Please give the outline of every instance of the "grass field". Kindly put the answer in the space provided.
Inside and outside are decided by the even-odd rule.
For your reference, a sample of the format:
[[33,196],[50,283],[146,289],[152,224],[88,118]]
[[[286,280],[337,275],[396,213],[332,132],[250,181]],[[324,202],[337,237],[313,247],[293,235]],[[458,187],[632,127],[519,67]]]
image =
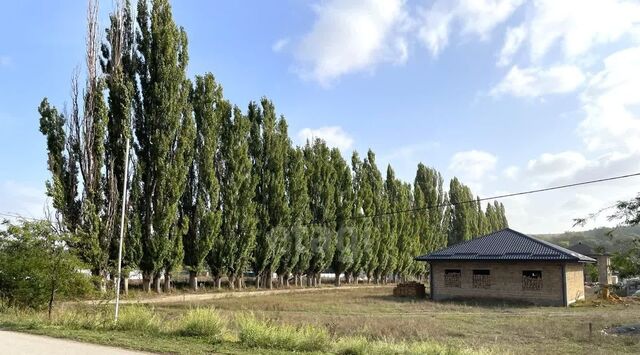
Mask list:
[[[321,347],[323,353],[359,353],[339,350],[341,342],[364,341],[403,345],[424,342],[433,347],[435,353],[482,352],[524,354],[640,353],[640,339],[636,337],[615,337],[602,335],[601,330],[607,327],[640,322],[640,304],[602,304],[586,303],[568,308],[546,307],[532,307],[498,304],[435,303],[428,300],[402,299],[391,297],[391,287],[380,287],[256,296],[250,297],[153,304],[153,313],[159,325],[175,324],[189,309],[214,307],[223,319],[227,320],[228,328],[223,340],[214,344],[205,338],[181,337],[170,331],[152,332],[142,337],[135,331],[119,331],[115,329],[73,329],[58,325],[49,325],[6,314],[0,316],[0,325],[5,327],[105,344],[120,345],[135,349],[173,353],[282,353],[248,346],[241,339],[243,334],[235,319],[240,315],[253,314],[257,320],[266,320],[273,325],[292,325],[287,328],[293,332],[309,325],[319,332],[325,333],[332,345]],[[67,305],[62,314],[71,311],[75,313],[94,312],[97,306],[83,305]],[[388,350],[383,353],[416,353],[420,351]],[[593,334],[589,334],[589,323],[593,324]]]

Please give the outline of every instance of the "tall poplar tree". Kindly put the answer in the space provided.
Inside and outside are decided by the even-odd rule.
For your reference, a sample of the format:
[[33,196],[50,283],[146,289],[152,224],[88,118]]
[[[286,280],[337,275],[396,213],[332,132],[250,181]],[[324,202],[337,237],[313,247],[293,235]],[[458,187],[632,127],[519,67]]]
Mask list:
[[255,189],[255,179],[251,176],[252,162],[249,152],[249,141],[250,122],[238,107],[233,108],[233,117],[225,117],[221,123],[221,129],[219,173],[221,197],[222,218],[220,243],[215,243],[207,260],[214,277],[219,279],[222,274],[226,274],[232,288],[243,288],[243,274],[250,265],[251,257],[255,245],[256,231],[256,212],[254,199]]
[[336,177],[336,184],[334,190],[334,201],[336,212],[336,221],[335,225],[336,231],[336,246],[331,265],[335,274],[335,282],[336,286],[340,286],[341,274],[345,272],[354,262],[351,242],[354,232],[352,225],[351,218],[354,201],[354,196],[351,171],[348,165],[337,148],[331,149],[331,161]]
[[[131,122],[132,118],[136,85],[135,71],[133,19],[131,13],[131,3],[127,0],[124,4],[120,1],[116,1],[116,9],[110,16],[110,25],[106,30],[106,38],[101,47],[101,67],[105,77],[106,88],[108,93],[108,114],[107,135],[105,145],[105,190],[106,204],[108,212],[106,220],[108,228],[113,236],[111,246],[111,268],[116,269],[119,246],[119,240],[117,233],[120,229],[120,214],[122,202],[126,199],[122,190],[124,180],[127,179],[127,186],[131,186],[131,173],[125,176],[126,147],[127,141],[131,142],[133,137]],[[129,232],[130,227],[126,221],[127,232],[123,241],[122,280],[124,293],[128,292],[128,274],[133,268],[137,267],[141,254],[139,234]],[[129,166],[136,161],[129,156]],[[126,207],[128,217],[132,212],[130,207]]]
[[285,251],[288,209],[286,196],[285,169],[287,151],[290,145],[286,122],[283,117],[277,119],[274,104],[264,97],[261,101],[261,109],[257,109],[251,104],[248,118],[251,120],[251,150],[253,162],[253,175],[256,180],[256,193],[254,199],[256,204],[259,227],[257,233],[256,246],[254,254],[254,270],[256,274],[257,286],[272,288],[272,275],[279,265],[280,259]]
[[414,182],[414,188],[421,191],[416,194],[416,206],[419,210],[416,212],[419,225],[419,230],[423,252],[430,252],[443,247],[446,245],[447,235],[443,225],[445,193],[443,185],[443,179],[441,175],[437,170],[425,166],[423,163],[419,163]]
[[311,217],[314,224],[310,225],[310,241],[309,245],[310,251],[309,265],[307,271],[307,281],[314,286],[319,285],[321,281],[321,274],[333,259],[336,241],[335,224],[335,201],[334,197],[335,181],[335,172],[331,164],[330,149],[323,140],[317,139],[312,142],[307,142],[304,149],[307,177],[307,185]]
[[109,255],[113,234],[113,224],[109,224],[115,206],[110,206],[105,196],[105,145],[108,111],[104,98],[104,80],[98,71],[98,2],[92,0],[88,2],[87,19],[86,54],[85,58],[87,73],[82,98],[79,93],[79,80],[77,71],[72,78],[71,97],[72,107],[68,120],[44,99],[39,108],[41,133],[47,137],[48,167],[52,175],[52,180],[47,183],[47,193],[53,200],[53,205],[60,215],[66,227],[76,237],[68,241],[83,261],[90,265],[93,274],[102,278],[101,289],[106,291],[106,279],[108,275]]
[[164,270],[165,289],[170,288],[170,271],[183,260],[182,239],[186,225],[179,223],[179,202],[184,192],[194,137],[194,123],[188,97],[191,85],[185,76],[188,60],[186,32],[174,23],[168,0],[154,0],[149,10],[147,0],[139,0],[137,12],[137,50],[136,67],[140,90],[138,95],[134,123],[136,142],[135,147],[141,194],[138,205],[141,210],[136,215],[140,220],[143,253],[140,264],[143,274],[144,287],[147,291],[152,277],[156,291],[160,292],[160,277]]
[[231,115],[231,104],[223,99],[222,88],[215,80],[214,76],[210,73],[203,76],[197,76],[191,98],[196,126],[196,132],[194,144],[194,152],[188,172],[188,183],[182,198],[181,213],[184,223],[188,223],[188,228],[182,239],[184,250],[184,264],[189,272],[189,285],[192,290],[197,291],[197,274],[202,271],[205,262],[205,258],[210,252],[219,233],[221,219],[219,186],[216,169],[216,158],[218,147],[220,121]]
[[310,253],[308,249],[309,235],[307,225],[310,217],[309,208],[309,201],[307,191],[307,185],[305,175],[305,163],[302,149],[289,147],[288,152],[286,175],[286,182],[289,216],[289,227],[286,231],[287,242],[285,246],[285,253],[281,258],[277,272],[284,284],[288,286],[289,275],[293,273],[295,286],[300,286],[302,274],[307,270]]
[[470,188],[460,183],[458,179],[454,177],[450,182],[449,195],[449,200],[451,204],[451,219],[449,231],[448,244],[453,245],[470,239],[475,236],[474,233],[477,229],[477,210],[472,192]]
[[[376,216],[384,211],[383,184],[383,180],[380,172],[376,164],[375,155],[372,150],[369,150],[362,166],[362,180],[360,188],[362,203],[362,211],[365,216]],[[379,253],[378,252],[381,247],[381,218],[365,217],[364,230],[365,235],[368,234],[368,242],[365,246],[364,258],[365,262],[363,268],[369,282],[374,278],[376,270],[380,267]],[[379,281],[376,277],[375,281]]]
[[352,223],[351,221],[352,232],[350,235],[350,246],[352,257],[352,263],[345,271],[345,278],[348,283],[355,282],[357,283],[358,277],[362,271],[364,263],[366,264],[364,257],[368,241],[368,233],[366,230],[366,226],[370,225],[370,219],[362,218],[363,213],[362,204],[362,182],[363,178],[362,169],[362,162],[357,151],[353,151],[351,160],[352,180],[352,186],[354,197],[351,213]]

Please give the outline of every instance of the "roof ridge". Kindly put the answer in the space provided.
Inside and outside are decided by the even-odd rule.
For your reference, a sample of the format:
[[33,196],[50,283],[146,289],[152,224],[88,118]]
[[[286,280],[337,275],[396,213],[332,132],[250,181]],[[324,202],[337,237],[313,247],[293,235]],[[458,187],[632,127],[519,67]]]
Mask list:
[[494,231],[490,233],[476,237],[477,238],[472,238],[468,240],[462,241],[458,243],[451,245],[446,246],[444,249],[447,249],[456,246],[464,245],[475,241],[480,240],[485,238],[503,231],[509,229],[510,231],[509,227]]

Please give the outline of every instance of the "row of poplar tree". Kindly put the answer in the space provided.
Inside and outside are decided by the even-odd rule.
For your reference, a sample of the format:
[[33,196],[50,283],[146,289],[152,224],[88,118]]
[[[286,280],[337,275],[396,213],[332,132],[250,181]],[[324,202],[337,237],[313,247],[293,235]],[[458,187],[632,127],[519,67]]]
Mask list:
[[[484,211],[467,186],[452,178],[447,192],[439,172],[420,163],[413,185],[399,180],[389,165],[384,177],[371,150],[362,158],[355,151],[348,163],[339,150],[316,138],[302,147],[292,146],[284,116],[278,116],[272,102],[266,98],[249,104],[245,112],[224,98],[222,88],[210,73],[187,79],[187,33],[173,22],[169,0],[139,0],[134,16],[129,3],[117,4],[103,40],[99,39],[97,18],[98,4],[89,0],[86,60],[87,76],[80,94],[78,74],[73,75],[70,112],[60,112],[44,98],[40,106],[40,130],[47,138],[48,166],[52,176],[46,187],[60,222],[72,237],[67,243],[105,282],[117,259],[124,180],[129,184],[123,259],[125,270],[141,270],[144,289],[171,289],[171,273],[181,268],[189,270],[191,287],[197,289],[197,275],[207,268],[218,288],[224,276],[232,287],[243,287],[244,272],[254,271],[257,287],[272,287],[274,273],[280,277],[278,285],[301,284],[305,275],[307,285],[318,285],[322,271],[331,270],[351,282],[363,276],[376,282],[385,282],[390,278],[421,277],[425,272],[424,265],[413,261],[414,256],[508,226],[502,204],[489,204]],[[132,146],[130,170],[125,169],[127,140]]]

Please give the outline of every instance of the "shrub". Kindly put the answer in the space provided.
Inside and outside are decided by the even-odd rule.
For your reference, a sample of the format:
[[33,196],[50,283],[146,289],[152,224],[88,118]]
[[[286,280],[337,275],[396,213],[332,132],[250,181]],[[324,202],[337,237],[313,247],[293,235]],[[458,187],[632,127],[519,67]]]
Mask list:
[[214,308],[196,308],[188,311],[181,318],[177,327],[177,333],[183,336],[193,336],[206,338],[213,342],[221,342],[226,331],[225,321]]
[[265,348],[292,351],[322,351],[328,348],[330,344],[330,338],[328,332],[324,329],[311,326],[297,327],[286,325],[279,325],[268,322],[257,320],[253,314],[242,314],[236,318],[238,325],[240,342],[244,345],[251,348]]
[[156,333],[160,331],[160,321],[154,312],[153,309],[142,306],[134,305],[136,306],[129,306],[121,308],[119,314],[118,321],[113,328],[117,330],[126,331],[135,331],[143,333]]
[[12,224],[5,220],[0,228],[0,294],[2,298],[2,303],[11,307],[40,309],[49,308],[49,313],[54,302],[61,298],[74,298],[86,296],[90,292],[91,286],[88,277],[77,271],[84,267],[76,255],[70,251],[65,240],[70,236],[58,233],[48,221],[23,221]]

